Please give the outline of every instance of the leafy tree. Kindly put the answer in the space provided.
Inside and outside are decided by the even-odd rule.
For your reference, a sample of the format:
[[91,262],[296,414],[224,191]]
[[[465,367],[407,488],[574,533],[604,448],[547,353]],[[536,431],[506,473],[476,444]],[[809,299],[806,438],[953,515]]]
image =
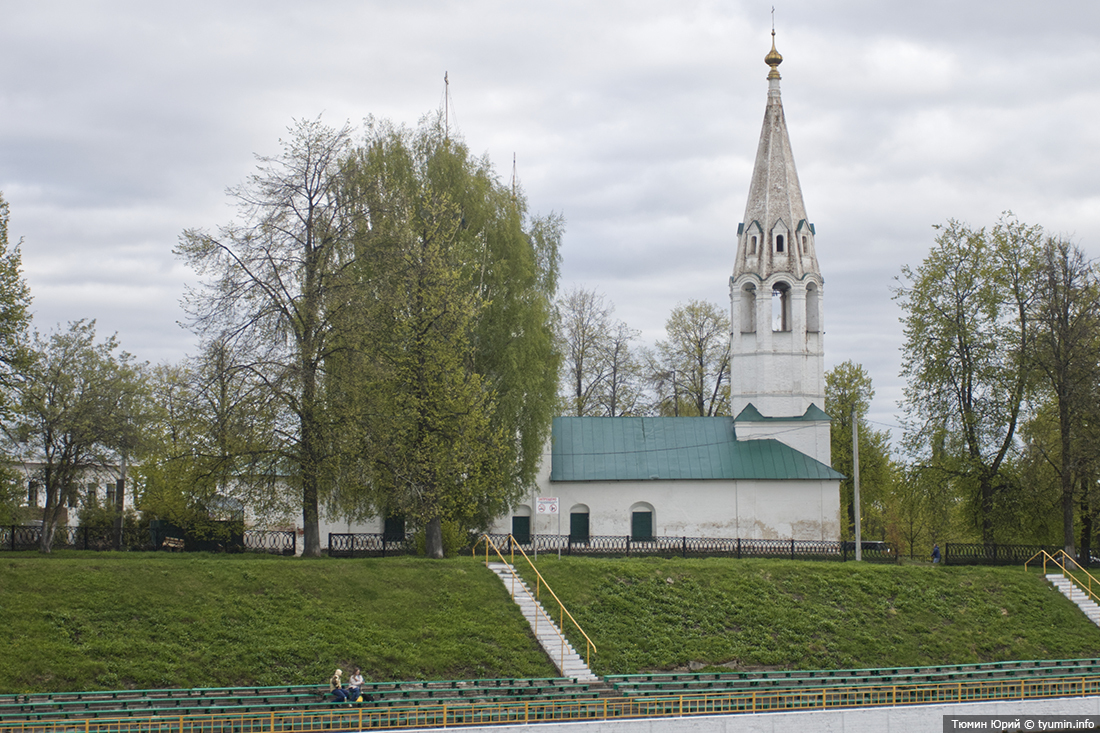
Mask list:
[[97,343],[94,321],[75,321],[66,329],[45,337],[35,334],[32,363],[25,367],[21,376],[18,413],[11,431],[23,451],[23,460],[42,462],[41,478],[46,492],[40,551],[50,553],[57,527],[69,504],[75,504],[82,481],[87,473],[117,467],[123,450],[132,444],[132,434],[141,429],[145,385],[140,371],[129,354],[118,351],[117,341],[113,336]]
[[[1035,333],[1030,314],[1036,294],[1036,277],[1041,230],[1006,215],[988,232],[952,220],[940,228],[931,252],[916,270],[906,266],[894,297],[902,306],[905,338],[902,367],[905,384],[907,423],[905,445],[925,467],[938,469],[951,477],[962,490],[969,492],[983,542],[993,542],[997,499],[1009,486],[1001,473],[1014,447],[1021,409],[1034,380],[1033,348]],[[932,449],[941,436],[946,450],[938,453]]]
[[148,516],[167,520],[198,535],[217,530],[210,522],[226,506],[248,506],[260,520],[276,521],[290,514],[295,503],[280,478],[279,454],[270,447],[279,443],[275,435],[275,419],[278,412],[264,399],[268,392],[250,370],[233,368],[235,361],[224,342],[215,341],[198,357],[179,365],[160,365],[151,375],[157,410],[156,417],[146,429],[151,442],[136,470],[141,480],[140,507]]
[[886,510],[891,498],[894,468],[889,453],[889,436],[887,432],[873,429],[867,421],[867,413],[874,395],[872,380],[862,366],[849,360],[838,365],[825,374],[825,410],[833,419],[831,429],[831,454],[833,467],[847,477],[841,482],[842,500],[847,518],[845,537],[850,539],[855,537],[853,429],[853,415],[858,427],[862,527],[872,531],[861,536],[876,536],[885,540],[887,523]]
[[729,318],[721,309],[709,302],[693,300],[675,307],[666,323],[666,340],[657,342],[656,353],[651,359],[651,379],[659,401],[659,413],[680,416],[708,416],[728,415],[730,410],[729,357]]
[[[1074,534],[1078,492],[1087,495],[1091,479],[1097,473],[1096,458],[1098,414],[1096,406],[1097,386],[1100,382],[1100,287],[1095,268],[1080,249],[1068,241],[1050,238],[1043,245],[1037,274],[1039,282],[1033,317],[1036,330],[1035,359],[1044,378],[1044,392],[1049,394],[1056,416],[1057,448],[1046,455],[1059,480],[1063,543],[1065,551],[1072,556],[1076,555]],[[1082,518],[1086,524],[1091,524],[1091,512],[1086,512]],[[1090,531],[1084,535],[1087,550]]]
[[354,503],[378,513],[401,512],[428,532],[428,554],[441,555],[441,525],[454,521],[467,528],[484,526],[531,487],[557,403],[559,357],[554,340],[553,299],[556,288],[561,221],[559,217],[529,217],[520,191],[501,186],[488,160],[472,158],[464,144],[447,133],[439,119],[428,118],[414,131],[371,119],[365,144],[357,152],[348,184],[364,214],[364,225],[356,242],[357,280],[363,287],[364,340],[332,361],[345,381],[330,385],[351,403],[363,403],[362,453],[373,458],[373,470],[360,483],[365,496]]
[[200,274],[212,276],[199,291],[192,291],[184,303],[194,329],[209,343],[222,343],[233,358],[232,372],[247,372],[263,393],[264,401],[282,411],[276,441],[269,447],[285,468],[285,480],[299,491],[304,530],[303,555],[320,555],[319,511],[322,499],[331,495],[331,484],[325,482],[327,464],[332,461],[330,433],[336,428],[324,397],[325,362],[344,344],[340,328],[356,321],[346,313],[357,305],[354,284],[347,271],[354,258],[351,238],[359,224],[353,204],[344,194],[342,172],[351,148],[351,128],[333,129],[316,120],[295,122],[279,156],[261,159],[260,169],[245,185],[229,191],[239,206],[239,221],[221,228],[216,235],[195,229],[184,231],[176,252]]
[[[18,373],[26,364],[28,356],[26,341],[30,320],[29,307],[31,300],[30,292],[22,273],[20,242],[13,247],[9,244],[9,206],[0,191],[0,420],[8,420],[11,416],[13,394],[18,384]],[[15,509],[25,497],[25,488],[18,473],[3,466],[0,470],[0,523],[11,524],[15,517]]]

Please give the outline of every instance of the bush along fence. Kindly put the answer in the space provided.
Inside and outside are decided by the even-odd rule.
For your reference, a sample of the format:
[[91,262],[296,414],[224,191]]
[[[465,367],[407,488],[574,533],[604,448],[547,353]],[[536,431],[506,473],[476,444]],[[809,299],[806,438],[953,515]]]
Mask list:
[[[625,536],[594,536],[582,541],[563,535],[540,534],[525,543],[516,543],[529,555],[538,552],[572,555],[615,557],[630,556],[766,558],[841,561],[856,559],[854,542],[791,540],[767,540],[678,537],[657,537],[641,540]],[[382,534],[360,533],[329,533],[329,555],[335,557],[380,557],[403,554],[414,554],[417,550],[411,537],[389,537]],[[869,562],[896,562],[898,554],[889,544],[880,542],[863,542],[862,559]],[[507,547],[508,534],[489,534],[501,550]]]
[[[297,550],[296,531],[250,529],[225,539],[193,538],[183,532],[166,528],[102,528],[65,526],[57,529],[52,547],[56,549],[67,549],[101,551],[146,551],[169,550],[230,552],[257,552],[294,556]],[[38,550],[41,542],[42,526],[0,526],[0,550]]]

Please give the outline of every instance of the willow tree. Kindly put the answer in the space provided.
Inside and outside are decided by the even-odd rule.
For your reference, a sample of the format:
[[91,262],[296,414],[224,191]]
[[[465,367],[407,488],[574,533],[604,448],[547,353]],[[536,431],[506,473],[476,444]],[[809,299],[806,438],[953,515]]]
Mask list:
[[553,313],[561,223],[558,217],[529,217],[522,194],[500,182],[488,160],[471,156],[462,142],[448,135],[438,120],[425,120],[415,131],[372,119],[348,180],[366,216],[356,247],[364,317],[369,326],[360,345],[335,361],[356,359],[362,368],[342,370],[363,404],[362,445],[372,464],[360,502],[375,513],[399,514],[426,531],[429,553],[442,554],[441,524],[452,521],[462,529],[483,528],[531,487],[555,409],[559,359],[554,340]]

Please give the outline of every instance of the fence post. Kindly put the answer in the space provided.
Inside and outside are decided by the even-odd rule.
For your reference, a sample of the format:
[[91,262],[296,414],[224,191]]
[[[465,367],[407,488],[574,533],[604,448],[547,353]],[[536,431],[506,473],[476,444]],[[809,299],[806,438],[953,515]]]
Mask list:
[[847,541],[841,540],[842,554],[842,561],[847,563]]
[[791,542],[791,559],[794,560],[795,558],[795,541],[792,537]]
[[737,559],[741,559],[742,555],[741,544],[741,538],[737,538]]
[[569,535],[567,539],[567,555],[571,556],[572,552],[572,535]]
[[626,536],[626,554],[630,555],[630,539],[631,541],[630,535]]

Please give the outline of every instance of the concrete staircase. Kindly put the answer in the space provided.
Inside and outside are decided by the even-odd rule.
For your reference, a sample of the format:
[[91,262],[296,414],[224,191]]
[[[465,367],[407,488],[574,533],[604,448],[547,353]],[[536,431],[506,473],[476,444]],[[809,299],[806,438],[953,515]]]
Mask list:
[[1045,576],[1060,592],[1076,604],[1092,622],[1100,626],[1100,605],[1093,601],[1086,592],[1078,587],[1068,578],[1060,574],[1050,573]]
[[540,644],[563,676],[581,682],[598,682],[599,678],[591,672],[584,660],[566,640],[563,648],[563,636],[555,623],[535,599],[533,593],[514,570],[510,564],[501,562],[490,562],[488,567],[500,578],[532,628]]

